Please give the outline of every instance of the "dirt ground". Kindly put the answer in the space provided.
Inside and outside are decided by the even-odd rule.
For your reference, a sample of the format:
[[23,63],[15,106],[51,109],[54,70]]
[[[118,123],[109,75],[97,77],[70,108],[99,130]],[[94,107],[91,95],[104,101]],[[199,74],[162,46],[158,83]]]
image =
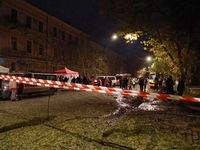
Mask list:
[[[58,91],[55,95],[51,96],[43,95],[45,96],[39,96],[37,97],[33,95],[32,97],[28,98],[27,96],[21,101],[12,102],[8,100],[4,101],[0,101],[0,113],[6,115],[10,115],[14,117],[17,117],[27,119],[38,117],[42,118],[55,117],[61,115],[71,116],[78,117],[96,117],[107,114],[116,110],[116,103],[114,97],[114,95],[97,93],[93,92],[74,91],[72,90],[61,90],[63,91]],[[2,125],[1,123],[0,128]]]
[[[140,103],[145,104],[145,99],[134,97],[125,97],[124,103],[130,104],[131,108],[124,107],[119,105],[116,100],[116,95],[96,93],[92,92],[76,91],[66,90],[64,91],[60,91],[56,94],[52,96],[27,97],[20,101],[13,102],[9,101],[0,101],[0,149],[40,149],[44,150],[55,149],[84,150],[99,149],[106,150],[110,149],[139,150],[147,149],[151,150],[156,149],[200,149],[200,142],[199,138],[200,128],[200,116],[198,112],[192,112],[185,107],[181,107],[172,101],[168,101],[156,100],[152,102],[150,107],[153,111],[148,109],[146,110],[138,109],[146,107]],[[157,109],[162,107],[163,110]]]

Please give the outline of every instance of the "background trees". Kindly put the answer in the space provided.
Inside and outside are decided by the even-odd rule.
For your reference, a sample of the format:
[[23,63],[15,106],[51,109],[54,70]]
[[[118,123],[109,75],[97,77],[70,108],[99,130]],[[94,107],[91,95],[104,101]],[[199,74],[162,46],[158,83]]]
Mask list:
[[185,0],[175,0],[171,1],[163,0],[119,0],[115,1],[111,0],[100,0],[100,6],[102,15],[110,17],[115,17],[118,21],[119,26],[118,31],[121,36],[127,39],[127,42],[132,42],[133,39],[137,39],[140,40],[144,47],[144,50],[148,50],[154,52],[155,58],[152,68],[155,71],[161,72],[167,75],[171,74],[171,75],[190,78],[193,74],[199,62],[199,50],[198,46],[199,40],[199,29],[200,29],[198,16],[200,16],[199,8],[200,4],[197,0],[193,0],[189,1]]

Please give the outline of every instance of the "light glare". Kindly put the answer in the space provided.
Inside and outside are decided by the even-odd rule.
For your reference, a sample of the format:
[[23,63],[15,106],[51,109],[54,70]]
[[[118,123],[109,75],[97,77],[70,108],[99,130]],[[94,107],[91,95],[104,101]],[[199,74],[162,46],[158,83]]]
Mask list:
[[117,35],[113,35],[113,39],[117,39]]

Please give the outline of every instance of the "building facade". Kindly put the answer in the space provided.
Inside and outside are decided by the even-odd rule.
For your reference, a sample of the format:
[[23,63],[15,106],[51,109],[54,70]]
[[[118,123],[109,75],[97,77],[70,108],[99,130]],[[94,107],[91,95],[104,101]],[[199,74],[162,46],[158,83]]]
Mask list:
[[[108,49],[97,44],[91,41],[89,35],[82,32],[70,25],[52,16],[41,10],[22,0],[0,0],[0,58],[4,58],[4,62],[0,64],[9,68],[10,68],[10,72],[17,71],[47,72],[53,72],[65,66],[70,69],[80,72],[82,74],[90,76],[93,74],[108,74],[112,72],[113,74],[119,70],[123,70],[123,66],[116,68],[117,64],[122,64],[124,58]],[[106,70],[106,66],[109,67],[110,72]]]

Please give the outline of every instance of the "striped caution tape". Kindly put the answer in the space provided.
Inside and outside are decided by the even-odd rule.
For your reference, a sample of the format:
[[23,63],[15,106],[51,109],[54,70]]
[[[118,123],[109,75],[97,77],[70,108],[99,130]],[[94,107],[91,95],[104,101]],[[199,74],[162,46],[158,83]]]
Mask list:
[[[1,79],[6,80],[13,81],[19,83],[34,85],[38,86],[42,86],[54,88],[59,88],[64,89],[75,90],[95,92],[102,93],[113,94],[117,94],[129,96],[140,96],[136,93],[127,93],[119,92],[115,92],[100,90],[85,88],[74,87],[70,86],[56,85],[51,84],[41,83],[26,81],[19,80],[15,79],[5,78],[0,77]],[[140,95],[142,97],[147,97],[145,93],[142,94],[141,92]]]
[[95,92],[113,94],[118,94],[122,95],[133,96],[146,97],[163,99],[180,100],[185,101],[200,102],[200,98],[189,97],[185,96],[181,96],[165,94],[152,93],[146,92],[141,92],[132,90],[128,90],[119,88],[106,87],[89,85],[72,83],[56,81],[39,79],[22,77],[13,76],[5,75],[0,75],[0,78],[4,80],[8,80],[13,81],[20,83],[29,84],[33,85],[50,87],[55,88],[69,89],[74,90],[78,90]]

